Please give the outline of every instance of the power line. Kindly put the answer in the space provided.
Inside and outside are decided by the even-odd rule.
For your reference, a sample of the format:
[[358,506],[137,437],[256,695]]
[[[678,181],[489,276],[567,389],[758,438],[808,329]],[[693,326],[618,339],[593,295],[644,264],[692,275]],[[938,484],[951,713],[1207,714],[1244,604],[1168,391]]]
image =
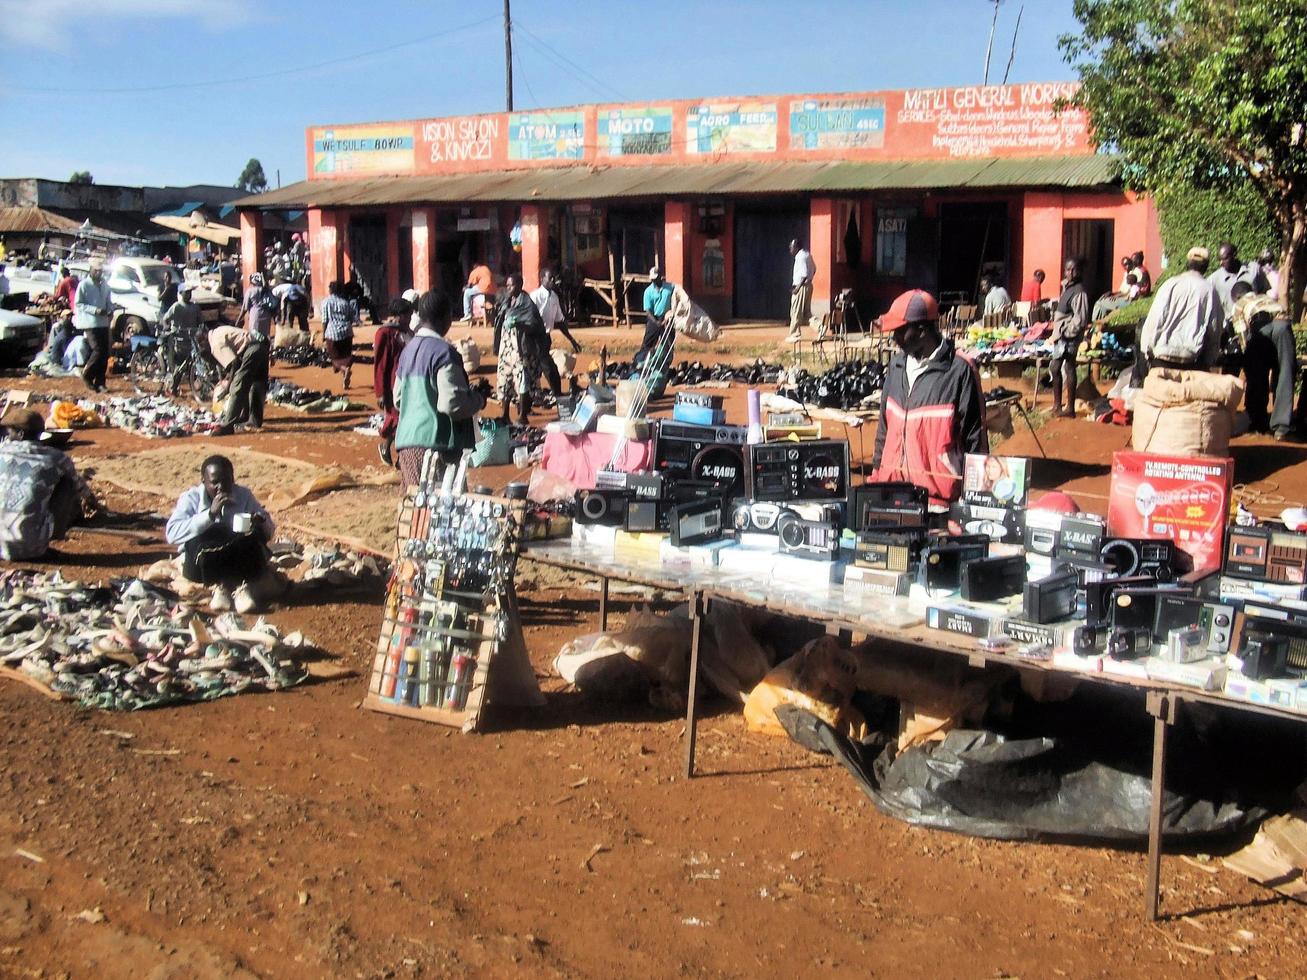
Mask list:
[[595,85],[618,97],[621,101],[630,101],[627,96],[607,83],[597,77],[546,42],[527,27],[520,20],[516,22],[517,28],[539,47],[547,51],[570,67],[576,72],[588,79]]
[[99,95],[151,93],[232,85],[289,76],[352,63],[416,45],[451,36],[499,20],[498,16],[491,16],[474,22],[379,48],[313,64],[252,75],[195,82],[185,82],[162,85],[100,88],[70,88],[5,85],[5,89],[10,92],[49,95]]
[[523,59],[520,50],[513,53],[513,57],[516,67],[516,76],[523,84],[531,101],[533,108],[538,109],[542,106],[531,87],[523,69]]

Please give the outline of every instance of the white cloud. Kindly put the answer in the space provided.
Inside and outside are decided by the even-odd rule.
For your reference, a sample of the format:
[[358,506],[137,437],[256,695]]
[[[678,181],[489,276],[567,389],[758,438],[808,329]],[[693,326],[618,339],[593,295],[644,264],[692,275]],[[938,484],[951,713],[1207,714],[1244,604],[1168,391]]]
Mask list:
[[253,0],[35,0],[0,0],[0,35],[13,42],[39,48],[56,50],[70,48],[74,42],[83,44],[94,32],[115,26],[135,28],[140,22],[160,19],[194,21],[209,30],[229,29],[248,22],[253,14]]

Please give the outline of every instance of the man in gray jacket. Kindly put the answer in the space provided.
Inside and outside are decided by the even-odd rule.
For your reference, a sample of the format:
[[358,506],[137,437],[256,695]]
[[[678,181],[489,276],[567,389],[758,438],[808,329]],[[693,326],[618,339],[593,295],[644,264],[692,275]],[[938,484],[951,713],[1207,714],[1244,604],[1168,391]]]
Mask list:
[[109,287],[104,281],[103,263],[94,259],[90,264],[89,275],[77,285],[74,302],[75,326],[84,333],[90,350],[90,356],[82,372],[83,379],[88,388],[95,392],[104,392],[110,348],[110,321],[114,304]]
[[1141,332],[1139,346],[1148,367],[1160,366],[1183,370],[1206,369],[1214,365],[1219,358],[1221,334],[1225,318],[1222,300],[1215,285],[1206,277],[1210,256],[1208,248],[1197,246],[1188,251],[1186,271],[1164,282],[1157,291]]

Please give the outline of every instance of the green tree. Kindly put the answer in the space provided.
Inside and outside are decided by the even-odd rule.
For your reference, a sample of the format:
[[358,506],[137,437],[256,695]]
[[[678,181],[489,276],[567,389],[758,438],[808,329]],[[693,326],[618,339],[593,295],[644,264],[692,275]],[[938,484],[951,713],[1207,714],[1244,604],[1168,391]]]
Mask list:
[[1097,142],[1121,155],[1125,182],[1136,189],[1157,193],[1182,193],[1185,188],[1231,188],[1247,181],[1265,207],[1279,237],[1281,289],[1297,317],[1307,276],[1307,148],[1305,144],[1303,92],[1307,92],[1307,3],[1292,0],[1075,0],[1073,9],[1082,31],[1059,39],[1064,58],[1077,69],[1082,85],[1073,102],[1087,110]]
[[250,158],[239,176],[235,186],[243,189],[250,193],[261,193],[267,190],[269,185],[260,161],[256,158]]
[[76,185],[91,185],[94,181],[93,175],[88,171],[83,170],[73,172],[69,178],[68,183]]

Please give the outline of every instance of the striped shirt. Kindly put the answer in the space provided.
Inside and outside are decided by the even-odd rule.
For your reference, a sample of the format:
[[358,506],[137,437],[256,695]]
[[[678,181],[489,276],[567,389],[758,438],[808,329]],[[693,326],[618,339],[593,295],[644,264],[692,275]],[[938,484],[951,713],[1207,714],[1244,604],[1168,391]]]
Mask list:
[[352,303],[337,295],[329,295],[322,305],[321,316],[324,326],[324,335],[326,339],[334,341],[346,340],[352,336],[352,327],[359,320],[357,311]]

